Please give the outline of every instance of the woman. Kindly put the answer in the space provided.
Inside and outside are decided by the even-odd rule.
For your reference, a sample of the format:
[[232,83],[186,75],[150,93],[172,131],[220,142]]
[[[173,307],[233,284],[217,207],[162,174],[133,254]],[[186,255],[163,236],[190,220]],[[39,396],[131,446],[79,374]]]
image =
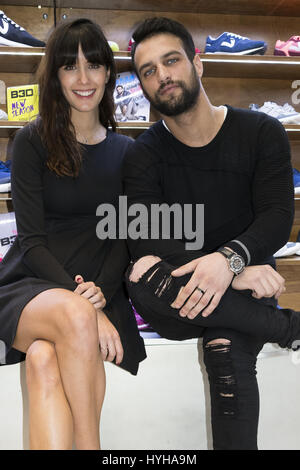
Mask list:
[[105,376],[103,360],[113,361],[136,375],[139,362],[145,358],[145,350],[122,282],[123,274],[129,261],[125,245],[120,241],[98,239],[96,235],[96,209],[101,202],[117,205],[118,195],[122,193],[120,171],[122,159],[131,139],[115,133],[113,94],[116,75],[113,54],[99,26],[87,19],[78,19],[58,26],[50,36],[40,74],[40,114],[37,120],[19,131],[14,141],[12,173],[12,194],[19,236],[0,266],[0,338],[6,345],[6,355],[2,362],[15,363],[26,358],[26,372],[29,397],[30,449],[71,449],[74,440],[77,449],[100,449],[99,426],[100,414],[105,391]]

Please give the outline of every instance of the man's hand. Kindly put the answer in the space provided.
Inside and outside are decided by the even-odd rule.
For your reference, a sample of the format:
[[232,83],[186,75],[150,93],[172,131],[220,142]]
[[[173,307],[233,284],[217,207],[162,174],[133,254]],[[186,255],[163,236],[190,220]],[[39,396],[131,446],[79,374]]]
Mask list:
[[257,266],[247,266],[242,273],[235,277],[232,283],[232,287],[237,290],[244,290],[248,289],[252,290],[252,296],[256,298],[271,297],[275,296],[276,300],[286,290],[285,285],[285,279],[269,265],[261,265]]
[[87,299],[94,305],[95,309],[102,309],[106,306],[106,301],[100,287],[96,286],[94,282],[90,281],[91,282],[84,282],[82,276],[78,275],[74,278],[78,285],[74,291],[76,293]]
[[119,334],[117,330],[107,317],[103,311],[97,309],[97,317],[99,340],[101,353],[103,361],[112,361],[116,358],[116,363],[117,365],[121,363],[123,359],[124,354],[122,345]]
[[[213,253],[196,259],[182,266],[171,273],[173,277],[178,277],[188,273],[193,272],[192,276],[184,288],[181,289],[177,297],[171,306],[175,308],[181,308],[179,313],[182,317],[195,318],[201,311],[204,318],[212,313],[219,303],[223,295],[229,286],[234,275],[229,269],[227,261],[221,253]],[[186,305],[182,306],[186,300]],[[200,288],[204,293],[197,289]]]

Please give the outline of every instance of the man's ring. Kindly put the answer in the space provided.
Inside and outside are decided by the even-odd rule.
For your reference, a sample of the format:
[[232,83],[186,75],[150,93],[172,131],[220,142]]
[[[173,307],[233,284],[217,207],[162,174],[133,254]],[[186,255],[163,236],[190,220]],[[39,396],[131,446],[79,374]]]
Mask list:
[[199,287],[195,288],[203,294],[205,294],[205,291],[203,290]]

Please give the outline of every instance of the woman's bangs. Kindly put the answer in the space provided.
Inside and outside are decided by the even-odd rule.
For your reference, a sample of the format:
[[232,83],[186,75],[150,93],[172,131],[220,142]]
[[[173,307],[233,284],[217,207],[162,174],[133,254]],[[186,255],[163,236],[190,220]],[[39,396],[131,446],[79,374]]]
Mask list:
[[76,63],[78,55],[78,51],[80,40],[79,36],[73,32],[73,34],[66,35],[59,46],[55,59],[56,59],[56,68],[58,69],[63,66],[68,65],[73,65]]
[[66,30],[63,36],[55,48],[57,52],[55,55],[55,66],[56,70],[65,65],[73,65],[77,62],[79,44],[80,44],[84,55],[87,61],[94,64],[106,65],[107,69],[112,67],[113,59],[113,54],[107,41],[102,32],[98,30],[98,27],[94,25],[81,23]]
[[109,56],[109,45],[104,42],[103,39],[98,37],[98,35],[87,35],[86,33],[80,42],[83,53],[86,59],[89,63],[96,64],[105,65],[108,67],[110,66],[111,60]]

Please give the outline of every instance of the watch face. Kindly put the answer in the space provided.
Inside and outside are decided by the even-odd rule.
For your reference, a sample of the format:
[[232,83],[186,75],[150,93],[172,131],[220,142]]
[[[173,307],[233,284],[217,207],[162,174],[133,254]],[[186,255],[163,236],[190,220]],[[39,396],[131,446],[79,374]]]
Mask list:
[[230,260],[230,268],[234,273],[238,274],[243,271],[245,265],[243,260],[241,256],[237,255],[234,255]]

